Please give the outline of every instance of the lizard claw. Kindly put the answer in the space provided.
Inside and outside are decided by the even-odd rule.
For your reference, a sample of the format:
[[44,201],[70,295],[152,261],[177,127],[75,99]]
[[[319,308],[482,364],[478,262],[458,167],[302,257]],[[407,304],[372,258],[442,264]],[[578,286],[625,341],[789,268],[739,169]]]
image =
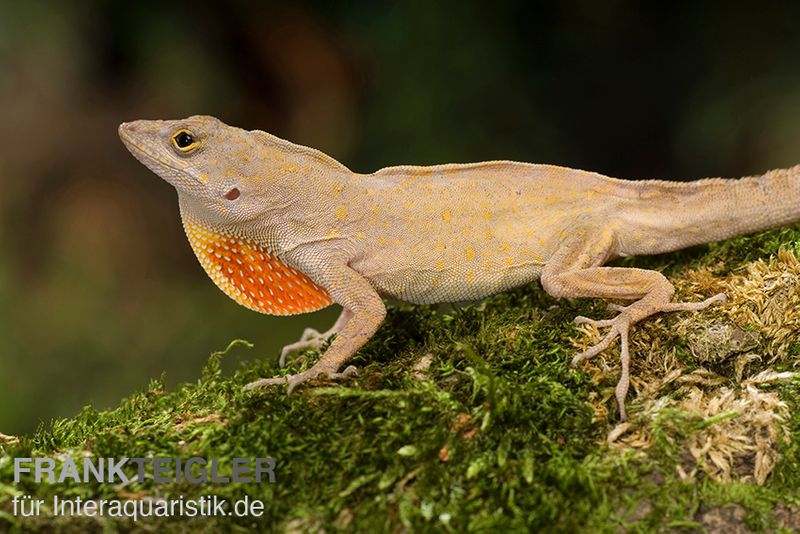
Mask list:
[[328,379],[337,380],[351,377],[357,375],[357,368],[351,365],[341,372],[330,372],[323,369],[315,369],[314,367],[296,375],[288,375],[284,377],[278,377],[261,379],[248,384],[243,388],[246,390],[258,389],[267,386],[288,384],[287,395],[292,393],[295,387],[307,381],[315,379],[321,376],[327,376]]

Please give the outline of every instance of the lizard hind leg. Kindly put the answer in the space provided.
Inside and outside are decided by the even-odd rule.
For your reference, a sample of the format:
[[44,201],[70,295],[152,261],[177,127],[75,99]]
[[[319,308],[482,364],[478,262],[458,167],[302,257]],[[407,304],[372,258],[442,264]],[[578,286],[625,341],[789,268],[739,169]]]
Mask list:
[[[579,324],[591,324],[598,327],[610,327],[609,331],[600,342],[575,356],[572,361],[573,365],[592,357],[609,348],[613,341],[619,337],[621,345],[621,375],[615,391],[621,419],[626,419],[625,401],[630,383],[629,373],[630,359],[628,336],[629,330],[632,325],[656,313],[687,310],[700,310],[726,297],[721,294],[697,303],[671,302],[675,287],[660,273],[646,269],[597,266],[605,259],[598,254],[595,258],[585,254],[581,255],[567,249],[564,254],[554,256],[554,261],[547,265],[542,277],[543,287],[552,295],[558,297],[589,297],[612,298],[636,301],[626,307],[613,306],[612,309],[619,312],[613,319],[595,320],[580,316],[574,320]],[[604,250],[599,247],[594,250]]]

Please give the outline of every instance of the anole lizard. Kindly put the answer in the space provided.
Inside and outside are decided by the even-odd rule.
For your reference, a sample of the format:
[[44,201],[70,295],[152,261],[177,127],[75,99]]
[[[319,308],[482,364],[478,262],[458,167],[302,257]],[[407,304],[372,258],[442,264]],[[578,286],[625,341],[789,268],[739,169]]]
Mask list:
[[800,166],[736,180],[705,179],[692,182],[628,181],[558,166],[501,161],[466,164],[388,167],[371,174],[355,173],[322,152],[291,143],[262,131],[245,131],[208,116],[194,116],[183,120],[130,122],[119,125],[120,138],[135,157],[177,189],[182,221],[194,252],[213,281],[236,302],[252,310],[279,316],[313,311],[337,302],[344,308],[332,330],[321,334],[308,328],[302,339],[283,350],[281,364],[289,351],[309,347],[319,348],[333,333],[337,334],[316,365],[299,374],[259,380],[248,388],[288,383],[289,389],[323,374],[335,379],[354,373],[354,367],[340,368],[375,333],[387,314],[382,296],[417,303],[441,303],[479,299],[538,279],[553,297],[599,297],[634,301],[612,319],[597,321],[579,316],[575,321],[610,328],[603,341],[572,358],[573,364],[599,353],[620,337],[622,374],[615,391],[622,419],[626,418],[624,402],[629,384],[628,331],[633,324],[658,312],[701,309],[725,298],[722,293],[697,303],[671,303],[674,287],[661,273],[645,269],[602,266],[613,257],[661,253],[800,221]]

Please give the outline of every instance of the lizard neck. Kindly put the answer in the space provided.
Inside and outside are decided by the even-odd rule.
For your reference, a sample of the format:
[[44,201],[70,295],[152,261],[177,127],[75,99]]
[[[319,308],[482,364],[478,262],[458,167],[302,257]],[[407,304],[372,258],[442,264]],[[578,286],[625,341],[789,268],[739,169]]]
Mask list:
[[663,253],[695,245],[791,224],[800,220],[800,165],[790,168],[770,171],[762,175],[735,179],[706,179],[684,183],[653,181],[636,182],[631,186],[638,188],[638,193],[616,217],[620,221],[619,240],[621,253],[627,255]]
[[271,315],[290,315],[315,311],[331,304],[332,300],[327,291],[319,286],[306,275],[283,261],[271,246],[256,238],[250,237],[239,228],[228,228],[206,222],[181,207],[182,222],[193,251],[207,274],[224,293],[241,305],[251,310]]

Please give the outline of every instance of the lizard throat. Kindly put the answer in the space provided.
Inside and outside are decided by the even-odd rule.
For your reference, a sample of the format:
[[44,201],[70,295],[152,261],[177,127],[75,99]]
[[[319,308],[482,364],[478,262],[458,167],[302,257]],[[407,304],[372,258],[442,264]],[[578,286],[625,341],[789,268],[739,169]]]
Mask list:
[[315,311],[331,304],[332,300],[326,290],[317,285],[304,274],[285,264],[266,248],[251,240],[225,235],[193,222],[184,220],[184,227],[196,257],[215,284],[227,295],[241,305],[251,310],[271,315],[290,315]]

